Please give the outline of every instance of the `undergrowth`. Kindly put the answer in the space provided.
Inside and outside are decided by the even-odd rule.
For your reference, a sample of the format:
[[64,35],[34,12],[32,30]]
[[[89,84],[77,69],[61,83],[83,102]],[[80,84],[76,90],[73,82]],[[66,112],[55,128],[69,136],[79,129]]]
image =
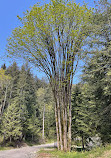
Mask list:
[[47,153],[52,155],[52,157],[57,158],[94,158],[101,157],[104,153],[105,152],[111,150],[111,144],[108,145],[99,147],[98,147],[91,150],[92,151],[78,152],[73,151],[71,152],[67,152],[57,151],[57,149],[51,150],[46,150],[44,149],[39,152],[40,153]]

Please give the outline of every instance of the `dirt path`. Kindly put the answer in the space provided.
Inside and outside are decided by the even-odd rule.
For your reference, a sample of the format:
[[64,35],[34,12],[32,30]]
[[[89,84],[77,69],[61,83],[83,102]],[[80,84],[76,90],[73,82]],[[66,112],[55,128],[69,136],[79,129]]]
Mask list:
[[47,148],[54,147],[54,143],[50,143],[52,144],[45,144],[44,146],[44,144],[36,146],[28,147],[23,147],[18,149],[14,149],[2,151],[0,151],[0,158],[35,158],[36,156],[36,152],[40,150],[42,148]]

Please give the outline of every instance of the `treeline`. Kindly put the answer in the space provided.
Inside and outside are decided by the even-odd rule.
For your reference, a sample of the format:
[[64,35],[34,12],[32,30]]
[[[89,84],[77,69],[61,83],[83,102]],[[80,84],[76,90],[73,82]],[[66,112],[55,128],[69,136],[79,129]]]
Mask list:
[[[41,80],[31,74],[31,71],[27,64],[23,65],[20,70],[15,61],[12,65],[6,68],[5,64],[1,67],[0,72],[0,121],[1,125],[0,128],[1,136],[3,136],[5,141],[14,141],[18,140],[20,141],[25,140],[39,142],[40,140],[45,141],[45,138],[50,139],[56,138],[56,129],[54,111],[54,102],[51,90],[48,83],[45,82],[45,80]],[[87,60],[86,64],[84,67],[81,82],[73,86],[72,95],[72,140],[78,137],[82,139],[83,149],[86,144],[87,146],[87,141],[90,137],[90,139],[96,135],[101,138],[103,143],[111,143],[111,81],[111,64],[110,51],[102,51],[104,52],[97,53]]]
[[80,83],[74,86],[72,94],[72,138],[74,138],[78,136],[81,137],[82,141],[83,149],[86,144],[87,146],[87,141],[92,139],[92,138],[96,136],[101,138],[103,144],[107,143],[111,143],[111,52],[109,51],[104,51],[96,54],[91,58],[89,59],[84,67],[82,78]]
[[[54,102],[51,90],[48,83],[45,82],[45,80],[41,80],[31,74],[31,71],[27,64],[22,66],[20,70],[16,63],[16,62],[7,68],[6,69],[5,63],[0,70],[0,114],[1,118],[0,120],[1,124],[0,128],[1,134],[4,138],[4,141],[29,140],[36,142],[40,140],[45,141],[45,138],[50,139],[56,138],[56,129],[54,111]],[[82,139],[83,149],[86,144],[87,146],[87,141],[90,137],[90,139],[96,135],[101,138],[103,143],[111,143],[111,81],[111,64],[110,51],[104,51],[103,52],[95,53],[92,57],[88,59],[84,67],[81,82],[73,86],[72,95],[72,140],[78,137]]]
[[53,111],[54,105],[53,100],[49,85],[43,79],[41,80],[31,74],[31,71],[27,64],[23,65],[20,70],[15,61],[12,65],[7,68],[6,69],[5,63],[0,70],[0,132],[2,137],[3,135],[3,141],[5,142],[10,141],[10,142],[18,140],[20,141],[25,140],[38,142],[41,138],[43,142],[46,138],[50,139],[55,136],[55,128],[54,109]]
[[92,29],[94,31],[94,35],[90,38],[89,39],[89,47],[87,47],[87,51],[88,53],[83,70],[83,73],[81,78],[81,82],[77,85],[75,87],[73,91],[72,98],[72,137],[76,136],[80,136],[82,138],[83,148],[85,143],[86,145],[87,138],[90,138],[96,135],[100,137],[101,138],[103,143],[111,143],[111,3],[108,1],[101,0],[98,5],[93,16],[93,20]]

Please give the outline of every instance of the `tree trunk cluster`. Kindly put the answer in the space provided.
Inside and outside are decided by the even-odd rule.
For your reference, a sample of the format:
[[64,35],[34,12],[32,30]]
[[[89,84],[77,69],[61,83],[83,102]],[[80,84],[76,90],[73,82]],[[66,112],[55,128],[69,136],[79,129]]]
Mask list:
[[64,84],[61,87],[59,84],[55,84],[55,86],[53,90],[55,102],[56,103],[55,106],[55,113],[56,125],[57,141],[57,146],[58,150],[70,151],[71,147],[71,85],[69,81],[68,83]]

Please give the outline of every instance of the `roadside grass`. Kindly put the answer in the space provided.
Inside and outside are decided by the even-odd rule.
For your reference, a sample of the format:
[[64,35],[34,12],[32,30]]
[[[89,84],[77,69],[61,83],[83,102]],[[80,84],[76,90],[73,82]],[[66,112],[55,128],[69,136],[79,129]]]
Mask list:
[[0,147],[0,151],[2,150],[6,150],[15,149],[12,147]]
[[[106,155],[107,155],[106,152],[107,154],[110,150],[111,152],[111,144],[108,145],[95,148],[90,151],[80,152],[75,151],[64,153],[66,152],[57,151],[57,149],[50,150],[49,148],[49,150],[43,149],[39,152],[39,156],[40,155],[44,154],[43,155],[47,154],[45,155],[49,154],[50,156],[48,157],[53,158],[111,158],[111,155],[108,154],[108,155],[108,157],[103,156]],[[46,156],[42,157],[42,158],[46,158],[44,157]]]
[[25,143],[29,146],[39,145],[44,144],[48,144],[56,142],[55,141],[51,139],[49,139],[51,140],[47,139],[44,141],[40,141],[39,143],[39,140],[35,142],[33,141],[24,141],[24,143]]
[[47,143],[47,144],[56,142],[56,139],[47,139],[46,138],[45,143]]
[[39,142],[29,141],[25,141],[27,140],[23,141],[24,143],[25,144],[27,145],[25,146],[29,146],[40,145],[40,144]]
[[3,138],[3,136],[0,136],[0,151],[3,150],[9,150],[14,148],[12,147],[2,146]]

